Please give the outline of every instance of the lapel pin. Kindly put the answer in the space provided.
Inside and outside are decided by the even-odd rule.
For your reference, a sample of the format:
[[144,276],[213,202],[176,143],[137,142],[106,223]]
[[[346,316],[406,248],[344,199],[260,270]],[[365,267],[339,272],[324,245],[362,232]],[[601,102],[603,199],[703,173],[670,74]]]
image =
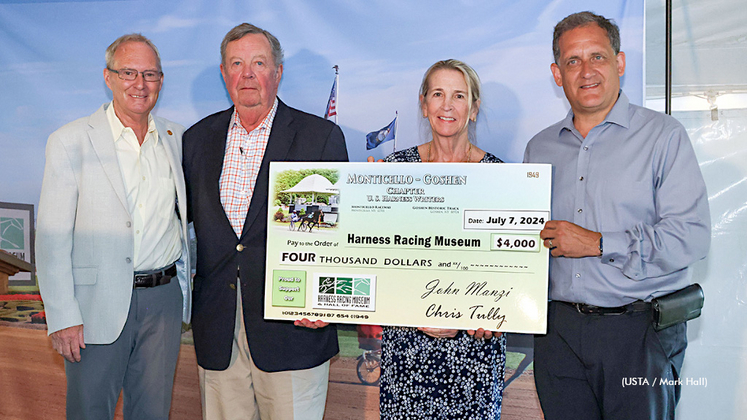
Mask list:
[[167,134],[170,135],[172,135],[173,134],[171,130],[167,130]]

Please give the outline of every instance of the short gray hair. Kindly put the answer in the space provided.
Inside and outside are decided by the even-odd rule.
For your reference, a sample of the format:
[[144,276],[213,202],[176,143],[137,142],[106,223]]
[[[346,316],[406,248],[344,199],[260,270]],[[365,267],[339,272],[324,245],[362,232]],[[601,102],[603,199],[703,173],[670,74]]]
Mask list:
[[616,56],[620,51],[620,37],[619,28],[614,21],[588,11],[573,13],[560,21],[554,28],[553,41],[553,48],[554,60],[557,65],[561,54],[559,43],[560,37],[565,33],[576,28],[592,24],[596,24],[607,33],[611,46]]
[[225,65],[226,55],[226,51],[228,43],[238,40],[249,34],[261,34],[265,36],[271,47],[273,59],[276,69],[283,64],[284,57],[284,53],[279,41],[276,37],[269,32],[254,25],[247,23],[242,23],[229,31],[225,36],[221,44],[221,63]]
[[137,33],[122,35],[114,41],[106,50],[105,55],[106,66],[110,69],[114,69],[114,56],[118,48],[123,44],[129,42],[139,42],[144,43],[150,47],[154,52],[156,56],[158,69],[160,71],[162,70],[160,54],[157,48],[153,43],[153,42],[141,34]]

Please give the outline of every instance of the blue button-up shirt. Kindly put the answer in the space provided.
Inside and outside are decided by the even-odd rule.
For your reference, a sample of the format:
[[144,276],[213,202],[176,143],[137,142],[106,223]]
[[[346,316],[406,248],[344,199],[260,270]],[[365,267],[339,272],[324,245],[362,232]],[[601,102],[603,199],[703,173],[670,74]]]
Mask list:
[[550,299],[608,307],[622,306],[639,299],[648,301],[655,297],[686,287],[691,281],[690,265],[706,256],[710,243],[710,216],[705,185],[691,144],[683,126],[672,117],[631,104],[623,92],[603,122],[592,129],[585,139],[574,126],[572,109],[564,119],[537,134],[527,145],[524,162],[553,164],[552,219],[564,220],[603,234],[603,255],[599,257],[573,258],[552,258],[550,269]]

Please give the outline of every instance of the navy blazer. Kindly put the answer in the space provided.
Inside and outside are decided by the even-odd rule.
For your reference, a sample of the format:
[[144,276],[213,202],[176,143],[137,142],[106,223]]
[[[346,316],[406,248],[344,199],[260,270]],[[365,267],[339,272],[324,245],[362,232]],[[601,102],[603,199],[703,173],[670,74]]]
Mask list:
[[259,369],[270,372],[311,368],[323,363],[339,352],[335,325],[315,330],[295,326],[290,321],[264,321],[264,307],[269,161],[347,161],[348,157],[343,134],[338,125],[292,108],[280,100],[241,236],[237,239],[220,201],[219,181],[222,170],[228,127],[234,107],[204,118],[183,134],[183,164],[187,189],[189,219],[194,222],[197,242],[197,271],[194,279],[192,325],[198,364],[208,370],[226,370],[230,361],[235,320],[237,274],[240,274],[244,321],[252,359]]

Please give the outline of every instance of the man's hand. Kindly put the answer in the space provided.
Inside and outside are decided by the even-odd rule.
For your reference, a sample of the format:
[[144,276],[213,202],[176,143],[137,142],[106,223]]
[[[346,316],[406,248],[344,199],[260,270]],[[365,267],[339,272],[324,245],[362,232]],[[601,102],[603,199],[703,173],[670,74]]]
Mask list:
[[419,327],[418,330],[433,338],[452,338],[456,336],[459,330],[455,329],[445,329],[425,327]]
[[384,162],[384,160],[382,159],[375,160],[373,156],[369,156],[367,159],[367,162]]
[[312,329],[322,328],[327,326],[330,324],[328,323],[320,320],[314,321],[313,322],[305,318],[303,319],[294,321],[294,325]]
[[75,326],[69,327],[50,334],[53,348],[67,360],[72,363],[81,361],[80,349],[85,347],[84,338],[83,325],[77,325]]
[[565,257],[576,258],[596,256],[600,256],[599,246],[601,233],[588,230],[570,222],[559,220],[551,220],[546,223],[543,230],[540,233],[540,238],[543,239],[544,246],[550,249],[552,257]]
[[483,338],[488,339],[489,339],[495,336],[495,337],[499,337],[503,334],[500,332],[496,332],[489,330],[485,330],[482,328],[480,328],[476,330],[467,330],[467,333],[477,339]]

